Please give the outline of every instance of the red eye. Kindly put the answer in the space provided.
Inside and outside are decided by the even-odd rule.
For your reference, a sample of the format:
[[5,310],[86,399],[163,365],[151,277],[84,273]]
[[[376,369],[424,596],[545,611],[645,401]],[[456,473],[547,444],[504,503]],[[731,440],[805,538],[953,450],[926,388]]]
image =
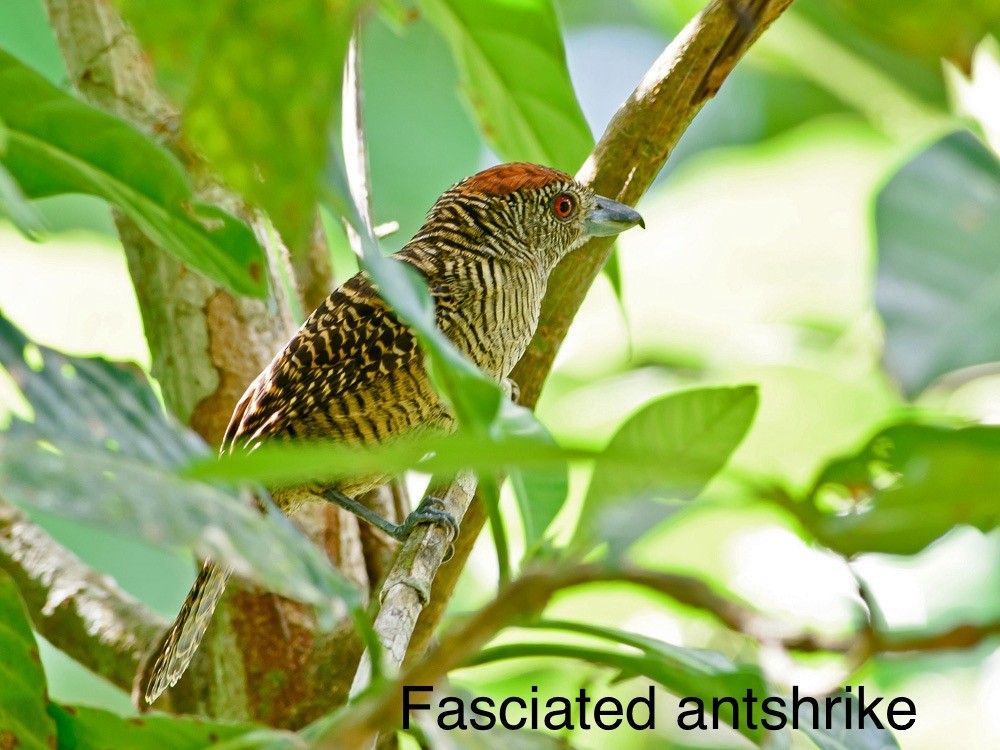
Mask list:
[[575,198],[571,195],[563,192],[555,197],[552,204],[552,209],[555,215],[561,219],[567,219],[572,216],[576,208],[576,203]]

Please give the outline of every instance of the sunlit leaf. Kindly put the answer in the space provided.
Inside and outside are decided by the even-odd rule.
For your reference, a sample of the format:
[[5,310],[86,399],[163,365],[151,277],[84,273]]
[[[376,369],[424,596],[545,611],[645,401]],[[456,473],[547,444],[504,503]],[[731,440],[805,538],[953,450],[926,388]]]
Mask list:
[[[530,556],[537,550],[551,524],[563,506],[568,493],[568,467],[566,463],[554,462],[549,466],[522,467],[516,463],[506,466],[524,527],[526,555]],[[547,445],[554,450],[558,447],[554,439],[529,410],[505,405],[502,414],[502,428],[503,434]]]
[[1000,360],[1000,338],[992,333],[1000,329],[1000,253],[996,252],[1000,233],[1000,160],[968,132],[960,132],[936,142],[903,167],[880,192],[875,206],[879,256],[876,289],[878,309],[885,323],[885,365],[910,397],[917,394],[945,373],[964,367]]
[[566,62],[565,51],[553,0],[523,0],[513,3],[496,0],[421,0],[421,4],[448,41],[462,75],[463,89],[484,135],[496,151],[505,159],[531,161],[572,172],[578,169],[593,146],[593,139],[575,95]]
[[175,101],[182,103],[187,100],[211,31],[215,26],[216,19],[225,9],[222,3],[207,3],[200,0],[174,0],[167,4],[142,0],[114,0],[115,4],[136,35],[144,51],[152,61],[158,84]]
[[56,727],[46,711],[48,701],[46,683],[38,648],[17,589],[12,580],[5,572],[0,571],[0,747],[28,750],[51,750],[55,743]]
[[805,505],[790,505],[822,543],[846,555],[868,552],[915,554],[958,524],[967,524],[985,531],[997,527],[1000,519],[1000,426],[976,426],[960,429],[914,424],[900,424],[880,431],[858,453],[832,462],[818,477]]
[[296,252],[306,244],[315,221],[320,178],[327,149],[329,126],[339,107],[345,57],[360,0],[293,0],[281,4],[259,0],[226,0],[214,16],[199,67],[185,111],[184,126],[191,139],[232,187],[262,207],[268,214],[291,249]]
[[[6,215],[18,230],[30,239],[36,239],[44,228],[44,223],[41,217],[25,196],[17,182],[7,169],[0,162],[0,215]],[[9,134],[2,120],[0,120],[0,160],[7,153],[9,141]]]
[[856,26],[872,37],[929,64],[935,64],[942,58],[951,60],[964,70],[969,70],[973,51],[977,43],[989,34],[1000,32],[1000,6],[993,0],[966,0],[958,4],[945,0],[919,0],[901,5],[893,0],[836,0],[830,3]]
[[104,710],[79,706],[63,706],[51,704],[48,711],[55,721],[58,732],[58,750],[185,750],[214,746],[230,738],[241,737],[256,730],[252,727],[182,717],[152,716],[124,718]]
[[139,369],[97,358],[74,358],[32,343],[5,318],[0,317],[0,362],[31,406],[34,417],[29,421],[16,418],[0,437],[0,493],[10,500],[161,545],[190,545],[200,554],[226,560],[238,573],[297,599],[314,604],[328,617],[359,601],[357,592],[331,567],[324,555],[283,515],[273,507],[263,516],[246,498],[230,488],[179,477],[178,469],[197,457],[211,455],[201,439],[165,414]]
[[[716,651],[678,647],[658,640],[608,628],[567,622],[542,622],[541,626],[608,640],[640,651],[611,650],[588,646],[548,643],[517,643],[487,648],[470,661],[470,666],[504,659],[534,657],[553,657],[575,659],[616,669],[618,681],[643,676],[656,682],[675,695],[681,697],[696,697],[706,701],[710,710],[712,698],[724,696],[743,697],[749,688],[759,697],[771,694],[758,666],[735,664]],[[741,721],[738,731],[757,742],[769,735],[774,739],[784,732],[766,732],[758,722],[754,730]],[[733,719],[731,707],[723,706],[719,716],[732,724]]]
[[[611,440],[603,457],[596,461],[593,477],[584,502],[578,534],[579,541],[606,539],[612,544],[612,551],[621,551],[673,511],[670,505],[662,504],[662,516],[658,519],[646,516],[643,523],[635,523],[634,517],[627,523],[615,522],[615,509],[627,502],[642,502],[647,512],[658,507],[647,500],[688,500],[697,496],[714,475],[722,469],[749,429],[757,409],[758,395],[754,385],[728,388],[704,388],[674,393],[646,404],[625,421]],[[621,471],[619,457],[632,454],[657,457],[628,471]]]
[[[877,727],[869,718],[863,729],[857,727],[858,697],[840,692],[841,702],[835,704],[829,712],[829,725],[825,710],[819,717],[815,717],[811,705],[805,701],[799,716],[799,731],[809,737],[819,750],[898,750],[899,745],[896,739],[888,729]],[[786,710],[786,716],[791,716],[790,712]]]
[[7,130],[7,147],[0,160],[29,199],[67,193],[85,193],[105,199],[125,213],[154,243],[177,256],[182,262],[239,293],[263,297],[267,291],[265,257],[250,228],[217,208],[197,204],[182,166],[170,154],[130,126],[115,117],[83,103],[50,84],[42,76],[0,50],[0,116]]
[[[446,729],[442,729],[439,723],[444,712],[439,704],[431,701],[431,708],[426,714],[422,712],[413,714],[434,750],[573,750],[573,746],[568,743],[565,738],[558,738],[530,728],[508,729],[499,724],[488,730],[471,727],[466,729],[449,727],[455,717],[444,717]],[[476,717],[470,704],[477,696],[452,684],[448,690],[449,697],[454,697],[464,705],[464,716]]]
[[[333,213],[353,226],[360,240],[364,270],[371,278],[381,297],[387,302],[399,319],[412,329],[426,357],[424,363],[437,393],[450,405],[460,424],[476,432],[488,431],[495,426],[505,397],[498,383],[491,380],[460,352],[437,326],[433,304],[426,282],[414,268],[393,258],[384,256],[377,239],[363,217],[363,213],[353,202],[350,177],[341,149],[332,149],[326,167],[324,201]],[[343,123],[337,123],[338,132]]]

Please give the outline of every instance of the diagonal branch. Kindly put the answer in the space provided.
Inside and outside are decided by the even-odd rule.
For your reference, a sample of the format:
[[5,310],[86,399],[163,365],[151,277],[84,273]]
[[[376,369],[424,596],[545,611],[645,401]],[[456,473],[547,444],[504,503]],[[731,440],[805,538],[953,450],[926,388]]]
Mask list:
[[[683,29],[655,63],[617,113],[576,177],[599,193],[634,206],[646,192],[692,119],[716,92],[747,49],[772,22],[791,4],[792,0],[713,0]],[[550,279],[537,332],[511,377],[520,387],[520,403],[534,408],[559,348],[584,298],[610,254],[614,238],[595,238],[557,267]],[[485,520],[482,503],[476,500],[467,510],[453,559],[440,570],[434,579],[429,605],[423,611],[411,641],[410,658],[416,658],[425,651]]]
[[0,500],[0,569],[10,575],[20,592],[36,630],[54,645],[89,669],[101,675],[123,690],[129,691],[143,649],[168,623],[118,587],[111,579],[92,570],[35,524],[19,509]]
[[965,648],[1000,633],[1000,621],[984,625],[962,625],[940,634],[903,639],[865,629],[847,639],[828,639],[810,634],[790,632],[785,624],[771,620],[741,603],[724,598],[695,578],[634,568],[614,569],[599,565],[581,565],[529,570],[499,591],[495,599],[447,632],[438,644],[408,667],[391,683],[363,698],[346,711],[317,746],[321,750],[345,747],[357,748],[370,746],[376,734],[401,723],[403,686],[439,684],[453,669],[472,664],[474,656],[501,630],[528,620],[542,611],[557,592],[581,585],[612,582],[641,586],[712,614],[719,621],[755,639],[790,650],[825,651],[850,655],[861,648],[867,653],[890,653]]

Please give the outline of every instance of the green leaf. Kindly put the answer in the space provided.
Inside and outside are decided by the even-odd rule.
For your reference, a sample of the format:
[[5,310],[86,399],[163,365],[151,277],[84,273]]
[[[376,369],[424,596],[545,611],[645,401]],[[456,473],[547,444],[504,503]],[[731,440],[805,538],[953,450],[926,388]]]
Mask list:
[[[452,409],[460,425],[477,434],[483,434],[496,429],[502,403],[506,400],[498,384],[489,378],[461,353],[437,326],[433,303],[424,278],[411,266],[384,255],[371,227],[363,217],[365,213],[354,203],[360,181],[358,173],[349,175],[343,149],[335,147],[330,150],[324,173],[323,201],[333,213],[353,226],[360,241],[363,267],[382,297],[402,322],[412,329],[425,356],[424,362],[434,389]],[[333,117],[331,142],[339,144],[351,139],[344,139],[344,117]]]
[[[573,746],[567,743],[566,737],[556,737],[539,730],[527,728],[507,729],[500,725],[488,730],[469,728],[442,729],[438,723],[443,712],[439,703],[433,702],[427,715],[415,714],[414,718],[424,733],[428,747],[438,750],[573,750]],[[464,704],[463,712],[466,717],[476,716],[470,704],[479,696],[450,684],[448,694]],[[445,721],[451,723],[455,717],[446,717]]]
[[1000,230],[1000,161],[968,132],[959,132],[939,140],[903,167],[882,190],[876,201],[876,226],[879,255],[876,289],[877,306],[885,324],[885,365],[910,397],[916,395],[942,375],[959,368],[1000,360],[1000,339],[994,334],[1000,327],[1000,254],[996,253]]
[[224,559],[241,574],[296,599],[316,605],[327,619],[360,602],[356,591],[330,565],[325,556],[282,514],[270,504],[265,516],[246,497],[233,489],[179,477],[178,469],[197,457],[209,457],[209,450],[200,438],[164,413],[151,388],[137,368],[93,358],[76,358],[33,344],[7,320],[0,315],[0,361],[34,411],[32,422],[14,417],[7,431],[0,433],[0,495],[17,502],[162,545],[191,545],[200,555]]
[[27,750],[51,750],[55,744],[56,726],[46,712],[47,689],[38,648],[17,589],[12,579],[4,572],[0,570],[0,747]]
[[[771,694],[758,666],[733,664],[722,654],[714,651],[679,647],[654,639],[598,626],[560,621],[539,623],[538,627],[565,631],[608,640],[639,650],[638,653],[574,645],[539,643],[522,643],[486,648],[469,662],[470,666],[509,658],[548,657],[570,658],[618,670],[618,681],[641,675],[651,679],[679,697],[699,697],[711,707],[713,697],[731,696],[740,699],[750,688],[758,697]],[[769,735],[774,739],[777,733],[764,730],[758,722],[757,729],[750,729],[741,721],[738,731],[758,743]],[[724,704],[720,716],[732,724],[732,709]]]
[[414,331],[421,347],[426,355],[425,363],[434,388],[452,408],[460,424],[475,432],[486,432],[493,427],[501,411],[501,405],[506,399],[498,384],[490,379],[462,354],[437,326],[433,303],[424,280],[415,269],[390,257],[383,256],[376,239],[369,234],[362,221],[356,217],[353,223],[362,238],[363,262],[366,271],[374,281],[379,293],[400,319]]
[[[525,534],[525,557],[529,558],[538,551],[549,527],[565,503],[569,487],[568,467],[566,463],[556,461],[550,465],[530,467],[522,467],[515,463],[506,467],[517,502]],[[501,417],[501,431],[506,436],[547,446],[552,450],[558,450],[558,443],[530,411],[506,402],[503,406]]]
[[861,28],[850,12],[845,12],[847,0],[806,0],[800,4],[796,3],[790,10],[791,15],[806,18],[814,31],[828,38],[835,45],[832,49],[845,51],[866,67],[887,77],[901,88],[901,92],[921,105],[930,106],[930,112],[948,112],[948,95],[939,60],[918,59],[900,49],[896,39],[871,34]]
[[510,582],[512,575],[509,552],[509,544],[499,505],[500,501],[499,487],[496,477],[488,473],[482,473],[479,478],[478,492],[484,503],[490,523],[490,528],[497,556],[499,585],[503,586]]
[[249,227],[217,208],[197,205],[183,168],[170,154],[130,126],[115,117],[87,105],[61,91],[7,53],[0,51],[0,117],[6,125],[9,145],[0,162],[17,181],[27,198],[38,198],[65,193],[85,193],[105,199],[125,213],[157,245],[177,256],[181,261],[240,294],[262,297],[266,294],[265,256]]
[[180,103],[187,102],[193,80],[197,74],[200,62],[204,55],[210,33],[215,26],[215,20],[225,9],[223,3],[208,3],[197,0],[174,0],[168,4],[150,2],[146,0],[115,0],[115,4],[139,40],[144,51],[151,59],[158,84],[171,99]]
[[58,750],[188,750],[195,748],[215,747],[220,742],[256,731],[254,727],[188,718],[151,715],[129,718],[124,718],[104,710],[93,708],[51,704],[48,710],[58,730]]
[[537,162],[572,172],[579,168],[592,148],[593,139],[574,92],[567,66],[564,46],[554,5],[551,0],[522,0],[512,3],[501,0],[422,0],[423,8],[448,41],[462,76],[462,87],[484,135],[491,145],[504,159]]
[[293,253],[306,248],[316,219],[319,182],[327,150],[329,127],[339,108],[345,58],[360,0],[293,0],[279,4],[263,0],[225,0],[215,16],[198,72],[185,110],[184,125],[189,136],[230,185],[266,211]]
[[7,169],[0,162],[0,214],[8,217],[13,225],[27,238],[36,241],[46,228],[42,217],[24,195],[17,182]]
[[[848,729],[848,715],[857,716],[857,697],[843,692],[837,694],[843,700],[835,705],[830,713],[830,727],[826,726],[826,716],[821,716],[818,721],[814,721],[811,705],[807,703],[799,718],[799,730],[811,739],[820,750],[898,750],[899,745],[892,733],[885,728],[879,729],[871,721],[867,721],[864,729],[857,728],[855,718]],[[786,710],[786,716],[791,716],[791,712]]]
[[822,543],[845,555],[874,552],[909,555],[916,553],[960,523],[988,531],[1000,523],[1000,426],[976,426],[959,429],[916,424],[898,424],[878,432],[858,453],[835,461],[825,468],[813,485],[806,504],[789,506]]
[[310,750],[315,746],[298,734],[268,729],[261,729],[226,741],[220,744],[211,746],[211,750]]
[[[753,420],[758,404],[758,394],[755,385],[726,388],[703,388],[680,392],[649,402],[625,420],[594,467],[593,477],[584,500],[576,541],[585,543],[597,539],[609,540],[613,553],[620,552],[672,512],[669,505],[662,504],[659,518],[650,515],[658,506],[647,501],[655,499],[692,500],[725,464],[744,438]],[[657,458],[626,472],[620,469],[622,457],[629,455],[653,455]],[[636,523],[632,512],[620,513],[623,501],[640,501],[645,512],[644,523]]]
[[970,69],[972,54],[976,45],[987,35],[1000,31],[1000,6],[993,0],[967,0],[958,4],[945,0],[922,0],[902,5],[894,0],[840,0],[829,3],[831,7],[842,13],[846,19],[873,39],[903,52],[929,65],[937,65],[941,58],[950,59],[966,72]]

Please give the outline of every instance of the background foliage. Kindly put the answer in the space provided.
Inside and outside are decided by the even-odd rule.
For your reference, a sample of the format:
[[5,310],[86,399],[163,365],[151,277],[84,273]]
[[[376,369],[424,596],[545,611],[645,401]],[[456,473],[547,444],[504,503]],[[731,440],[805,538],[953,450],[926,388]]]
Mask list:
[[[839,639],[858,629],[866,610],[886,640],[925,637],[962,625],[989,627],[1000,619],[998,376],[1000,146],[1000,10],[993,1],[954,4],[798,0],[697,118],[641,207],[649,229],[621,239],[618,273],[596,284],[575,323],[537,412],[560,449],[526,415],[499,411],[497,396],[437,348],[443,385],[467,414],[468,442],[498,440],[512,463],[543,455],[514,485],[530,498],[523,529],[512,489],[501,496],[511,563],[599,536],[616,556],[653,571],[690,574],[794,629]],[[196,207],[178,156],[68,94],[65,68],[38,0],[10,0],[0,6],[0,202],[9,221],[0,225],[3,402],[17,417],[0,437],[0,490],[84,560],[159,611],[172,616],[191,581],[190,553],[162,546],[182,543],[206,553],[205,525],[232,509],[232,492],[205,481],[210,464],[180,477],[178,467],[209,449],[163,414],[148,378],[111,363],[125,359],[148,369],[150,356],[108,205],[122,209],[167,251],[241,293],[263,294],[262,253],[239,207]],[[363,67],[375,220],[400,222],[381,246],[395,250],[417,229],[428,206],[451,182],[503,157],[537,160],[573,171],[645,70],[699,5],[695,0],[427,1],[416,6],[387,0],[363,26]],[[597,583],[558,596],[538,627],[508,630],[453,680],[475,694],[573,694],[581,685],[629,699],[653,680],[670,693],[712,694],[753,683],[779,692],[792,683],[817,692],[861,681],[874,693],[909,696],[917,703],[917,725],[898,736],[784,737],[795,747],[993,748],[999,743],[1000,659],[995,635],[963,650],[877,655],[851,666],[840,656],[763,649],[703,614],[643,590]],[[187,133],[228,182],[269,213],[295,255],[312,229],[314,201],[334,216],[349,202],[336,156],[338,75],[357,3],[299,2],[303,27],[264,3],[176,3],[172,9],[126,0],[119,4],[150,51],[165,89],[184,108]],[[127,720],[129,699],[39,639],[43,676],[13,586],[0,579],[0,668],[24,682],[0,685],[0,718],[42,746],[55,735],[61,747],[199,746],[205,736],[276,748],[289,737],[245,728]],[[349,590],[309,555],[290,526],[262,560],[259,518],[231,520],[225,554],[264,581],[304,600],[354,604]],[[457,614],[484,604],[496,587],[498,557],[484,535],[451,605]],[[615,736],[615,747],[687,747],[668,712],[661,732]],[[327,221],[335,273],[345,279],[357,264],[336,221]],[[264,52],[273,58],[269,79],[227,75]],[[396,276],[394,298],[419,319],[420,290]],[[70,465],[104,469],[63,487],[51,479]],[[161,493],[152,518],[149,504],[120,488],[137,484]],[[213,470],[261,477],[268,466],[233,464]],[[745,747],[748,739],[721,730],[712,746]],[[271,127],[278,112],[293,112],[294,133]],[[569,734],[573,746],[601,747],[599,735]],[[86,507],[69,502],[80,495],[105,498]],[[250,100],[260,118],[239,116]],[[38,485],[64,491],[31,497]],[[645,450],[636,467],[621,458]]]

